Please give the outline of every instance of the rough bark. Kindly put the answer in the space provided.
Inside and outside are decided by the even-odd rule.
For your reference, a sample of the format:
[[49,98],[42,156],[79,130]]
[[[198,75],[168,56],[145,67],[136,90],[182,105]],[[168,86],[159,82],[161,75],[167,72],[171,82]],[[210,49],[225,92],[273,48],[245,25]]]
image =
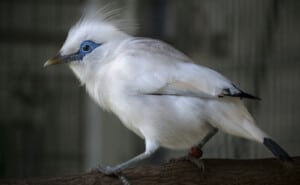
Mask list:
[[[154,184],[169,185],[179,184],[184,185],[218,185],[220,184],[225,185],[227,184],[234,185],[293,185],[300,184],[300,157],[295,157],[293,163],[283,163],[276,159],[237,160],[221,159],[204,159],[205,170],[203,171],[190,162],[183,159],[173,160],[158,166],[140,166],[124,170],[123,174],[127,177],[131,184],[146,185]],[[88,173],[68,176],[56,177],[47,177],[27,179],[17,180],[0,180],[0,184],[11,185],[83,185],[120,185],[121,183],[117,177],[111,176],[106,176],[102,174],[93,172],[95,173]]]

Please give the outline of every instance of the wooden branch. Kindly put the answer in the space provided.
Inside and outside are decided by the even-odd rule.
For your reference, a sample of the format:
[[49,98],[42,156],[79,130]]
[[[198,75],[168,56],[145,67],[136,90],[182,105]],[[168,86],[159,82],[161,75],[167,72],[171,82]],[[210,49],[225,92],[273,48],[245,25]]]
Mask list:
[[[132,185],[148,185],[152,184],[171,185],[177,184],[200,185],[225,185],[227,184],[234,185],[291,185],[300,184],[300,157],[295,157],[293,165],[289,164],[283,163],[276,159],[239,160],[219,159],[204,159],[205,168],[204,173],[192,163],[183,159],[173,160],[158,166],[140,166],[128,169],[122,173],[126,176]],[[104,175],[99,173],[87,173],[77,175],[58,177],[26,179],[20,180],[0,180],[0,184],[11,185],[92,185],[120,185],[121,183],[117,177]]]

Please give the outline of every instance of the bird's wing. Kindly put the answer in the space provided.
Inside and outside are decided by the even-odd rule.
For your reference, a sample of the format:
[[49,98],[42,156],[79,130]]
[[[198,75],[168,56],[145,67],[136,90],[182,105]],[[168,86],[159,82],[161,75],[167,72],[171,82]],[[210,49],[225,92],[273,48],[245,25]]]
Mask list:
[[206,67],[194,64],[190,59],[180,52],[167,44],[157,40],[141,38],[135,38],[131,44],[127,45],[127,51],[133,51],[131,54],[127,53],[131,58],[130,64],[133,68],[135,76],[130,83],[133,83],[136,91],[142,94],[149,95],[159,95],[182,96],[205,98],[216,98],[226,96],[253,98],[257,99],[257,98],[244,92],[239,89],[229,80],[219,73]]
[[[182,96],[204,98],[220,98],[226,96],[236,97],[243,98],[260,99],[256,97],[251,95],[244,92],[239,89],[225,78],[219,78],[222,76],[211,76],[216,75],[214,72],[211,74],[204,73],[200,74],[202,72],[191,72],[187,71],[187,73],[183,74],[179,71],[181,69],[175,69],[175,75],[169,75],[167,78],[159,75],[158,72],[149,74],[145,74],[139,79],[141,84],[145,84],[150,80],[157,85],[149,89],[147,88],[141,88],[139,89],[142,94],[153,95],[157,95]],[[194,68],[198,68],[198,66],[193,66]],[[192,65],[187,63],[186,65]]]

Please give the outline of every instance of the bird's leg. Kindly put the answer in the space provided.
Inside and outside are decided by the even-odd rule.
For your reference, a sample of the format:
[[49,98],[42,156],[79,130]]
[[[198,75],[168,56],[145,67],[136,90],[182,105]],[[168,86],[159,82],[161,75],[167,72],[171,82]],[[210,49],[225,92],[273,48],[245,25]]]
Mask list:
[[97,169],[101,172],[107,175],[116,174],[123,170],[124,169],[128,167],[145,159],[151,156],[154,152],[154,151],[150,152],[145,152],[125,162],[121,164],[111,167],[112,166],[102,167],[98,167]]
[[218,131],[218,129],[217,128],[213,128],[201,141],[197,146],[197,148],[201,149]]
[[124,175],[117,174],[120,172],[124,169],[147,158],[149,158],[159,147],[159,145],[155,142],[150,141],[146,140],[146,147],[145,152],[123,163],[115,166],[114,167],[106,166],[108,167],[103,167],[99,166],[97,169],[98,171],[103,173],[107,175],[111,175],[113,174],[119,177],[119,178],[122,182],[125,185],[130,185],[130,184]]
[[218,132],[218,130],[217,128],[213,128],[201,141],[197,146],[192,147],[187,157],[187,161],[188,160],[204,171],[204,165],[202,161],[199,159],[201,158],[203,153],[202,151],[202,147]]

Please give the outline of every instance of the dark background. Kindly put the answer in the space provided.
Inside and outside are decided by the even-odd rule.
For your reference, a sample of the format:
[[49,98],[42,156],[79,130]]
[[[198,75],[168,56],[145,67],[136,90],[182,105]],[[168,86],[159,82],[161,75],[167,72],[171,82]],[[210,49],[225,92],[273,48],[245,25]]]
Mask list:
[[[82,172],[99,164],[116,164],[132,157],[143,151],[143,142],[120,124],[117,118],[110,114],[102,112],[88,97],[76,78],[66,66],[43,69],[43,63],[50,57],[57,53],[65,38],[69,28],[80,18],[83,1],[74,0],[1,0],[0,6],[0,178],[16,178],[34,176],[45,176],[69,174]],[[173,0],[115,0],[115,6],[124,7],[123,16],[133,20],[139,25],[134,35],[157,38],[166,41],[185,53],[197,63],[208,66],[224,74],[245,91],[261,97],[262,101],[245,101],[249,110],[254,116],[259,126],[273,137],[292,155],[300,155],[300,101],[299,97],[300,91],[300,2],[296,0],[193,0],[186,1]],[[225,158],[259,158],[273,156],[262,146],[253,142],[219,133],[204,149],[204,157]],[[160,150],[152,160],[156,161],[182,155],[186,152]]]

